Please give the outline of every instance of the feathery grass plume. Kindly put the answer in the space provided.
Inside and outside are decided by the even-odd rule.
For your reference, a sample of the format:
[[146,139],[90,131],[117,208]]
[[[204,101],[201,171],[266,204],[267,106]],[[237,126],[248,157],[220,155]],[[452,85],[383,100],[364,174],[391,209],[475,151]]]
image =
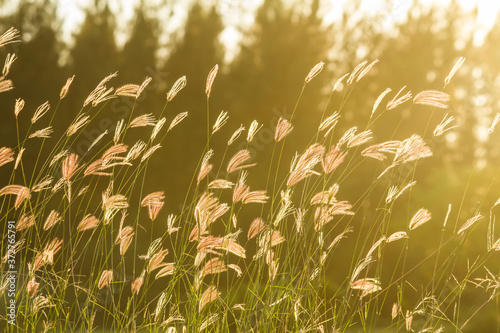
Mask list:
[[5,77],[9,74],[11,66],[17,58],[16,54],[9,54],[11,53],[7,54],[3,69],[2,71],[2,75]]
[[494,118],[490,127],[489,126],[488,132],[489,134],[493,133],[496,126],[500,120],[500,112],[497,112]]
[[139,291],[142,286],[144,281],[144,277],[142,275],[138,277],[131,283],[131,293],[134,294],[138,294]]
[[394,140],[390,140],[382,143],[373,145],[368,147],[361,152],[362,156],[374,158],[380,160],[384,160],[388,157],[383,153],[389,153],[396,154],[398,150],[401,145],[401,141]]
[[322,227],[333,220],[334,216],[339,215],[354,215],[354,212],[350,211],[352,205],[347,201],[341,201],[339,202],[335,202],[328,206],[323,206],[316,208],[315,215],[314,214],[315,230],[317,231],[321,230]]
[[18,185],[8,185],[0,189],[0,196],[7,195],[15,195],[17,196],[14,204],[15,209],[18,209],[24,201],[30,198],[30,192],[28,188],[24,186]]
[[250,151],[246,149],[243,149],[236,153],[230,160],[227,167],[227,171],[229,174],[236,171],[251,167],[256,165],[256,163],[252,164],[248,164],[244,165],[243,163],[247,162],[251,157],[250,155]]
[[197,249],[200,252],[209,252],[214,249],[222,250],[233,254],[237,256],[242,258],[246,258],[245,250],[242,246],[237,243],[235,239],[232,239],[229,234],[228,236],[224,237],[209,236],[202,238],[198,244]]
[[279,264],[278,260],[271,260],[273,261],[269,262],[268,271],[270,281],[274,281],[277,275]]
[[[19,152],[16,158],[14,166],[14,170],[16,170],[22,158],[23,154],[25,150],[24,146]],[[0,155],[1,157],[1,153],[0,151]],[[2,159],[0,156],[0,160]],[[1,162],[0,165],[1,167]]]
[[490,250],[496,251],[500,251],[500,237],[499,239],[495,241],[492,245],[491,249]]
[[146,148],[147,146],[145,142],[141,140],[139,140],[134,144],[128,153],[124,160],[126,162],[130,162],[138,158]]
[[357,130],[357,126],[353,126],[346,131],[339,140],[337,144],[337,147],[339,147],[353,139]]
[[373,106],[370,117],[371,118],[374,114],[376,110],[380,104],[387,94],[391,92],[393,90],[389,88],[388,88],[380,94],[377,98]]
[[140,86],[136,84],[127,84],[120,87],[115,90],[114,95],[119,96],[123,96],[137,98]]
[[48,101],[46,101],[46,102],[40,105],[36,110],[32,118],[31,119],[31,123],[33,124],[46,114],[49,109],[50,109],[50,105]]
[[154,320],[157,321],[162,313],[166,305],[170,300],[172,296],[171,294],[167,299],[167,291],[164,291],[160,296],[158,300],[156,308],[153,314],[154,316]]
[[427,209],[421,208],[414,214],[410,222],[409,227],[410,230],[413,230],[427,222],[431,219],[431,214]]
[[210,97],[212,86],[216,76],[218,72],[219,67],[217,63],[211,70],[207,76],[205,93],[206,93],[208,99]]
[[141,162],[143,162],[149,158],[156,150],[162,147],[160,144],[156,144],[158,145],[153,146],[146,151],[143,155],[141,159]]
[[439,136],[443,134],[445,132],[452,129],[457,127],[458,126],[454,126],[446,128],[454,119],[454,117],[447,114],[446,114],[440,123],[435,129],[433,133],[434,136]]
[[99,135],[97,138],[95,138],[87,149],[87,151],[89,151],[98,143],[100,142],[103,137],[107,134],[108,134],[108,130],[106,130],[100,134]]
[[18,40],[20,36],[20,34],[18,30],[12,27],[9,29],[0,36],[0,48],[5,46],[6,45],[11,43],[20,42],[20,40]]
[[394,159],[393,164],[404,163],[432,156],[432,152],[425,142],[418,134],[414,134],[409,138],[402,141],[396,152]]
[[331,205],[336,203],[337,201],[335,197],[335,195],[338,193],[339,187],[338,183],[333,185],[328,190],[319,192],[317,193],[311,198],[310,203],[312,205],[316,205],[320,204],[325,205]]
[[77,197],[78,197],[82,195],[88,191],[89,187],[89,185],[87,185],[85,186],[79,190],[78,195],[77,193]]
[[14,87],[14,86],[11,80],[4,80],[0,78],[0,93],[12,90]]
[[148,212],[150,219],[154,221],[162,207],[163,207],[164,203],[165,196],[163,191],[158,191],[149,194],[142,200],[141,205],[143,207],[148,207]]
[[162,266],[155,276],[155,279],[159,279],[159,278],[167,276],[172,275],[175,273],[175,267],[174,263],[162,263]]
[[60,213],[54,210],[52,210],[46,220],[43,227],[44,230],[48,230],[60,221],[62,220]]
[[264,230],[266,226],[264,220],[263,222],[262,218],[255,218],[252,222],[250,226],[247,234],[247,238],[250,239],[251,239],[258,235],[260,232]]
[[351,283],[350,285],[351,289],[355,289],[362,290],[361,298],[362,298],[372,293],[382,290],[382,289],[380,285],[380,281],[378,279],[370,278],[363,278],[358,280]]
[[198,231],[200,235],[206,234],[208,226],[214,222],[223,215],[229,210],[229,206],[225,203],[219,203],[218,199],[214,197],[214,193],[204,192],[198,201],[195,207],[194,216],[197,224],[193,230],[189,237],[190,241],[194,241],[198,235]]
[[363,70],[357,75],[356,82],[358,82],[371,70],[373,66],[379,62],[378,58],[372,61],[372,62],[362,69]]
[[354,82],[354,81],[358,75],[360,73],[367,63],[367,60],[364,60],[363,62],[357,65],[351,73],[347,81],[348,86],[349,85]]
[[[217,313],[215,313],[210,315],[205,319],[203,320],[199,328],[198,332],[202,333],[205,329],[214,324],[219,320],[219,314]],[[185,333],[185,330],[183,330],[183,333]]]
[[324,62],[322,61],[318,63],[310,70],[310,71],[306,77],[305,79],[305,83],[308,83],[321,72],[324,66]]
[[183,112],[176,115],[172,121],[167,131],[168,132],[177,125],[188,116],[188,112],[186,111],[187,112]]
[[105,191],[102,196],[102,208],[103,210],[112,209],[125,209],[129,207],[129,205],[127,199],[124,195],[119,194],[111,196],[109,192]]
[[50,186],[53,180],[53,177],[47,175],[35,185],[33,186],[32,191],[35,192],[39,192],[45,190],[46,190],[51,187]]
[[61,249],[61,245],[63,242],[63,240],[59,240],[56,236],[49,244],[47,244],[42,252],[38,252],[34,259],[33,266],[32,265],[34,272],[47,264],[52,265],[54,262],[54,255]]
[[75,77],[75,75],[74,75],[67,79],[67,80],[65,84],[61,89],[60,94],[60,100],[64,99],[66,96],[73,81]]
[[104,160],[123,159],[116,156],[116,155],[127,152],[128,146],[124,144],[115,144],[109,148],[104,152],[102,156],[102,160]]
[[62,176],[66,181],[70,181],[73,176],[77,170],[79,166],[78,158],[79,160],[79,158],[77,154],[70,154],[63,160],[62,165]]
[[16,225],[16,229],[17,231],[21,231],[26,229],[30,227],[35,224],[35,218],[33,215],[25,213],[19,219]]
[[122,226],[124,220],[125,214],[124,214],[121,221],[120,226],[119,232],[116,239],[115,238],[115,243],[116,245],[120,244],[120,255],[123,256],[126,252],[130,245],[133,239],[135,233],[133,228],[130,226],[123,227],[123,224]]
[[335,246],[335,245],[339,243],[341,239],[347,238],[346,234],[352,232],[353,232],[354,229],[352,227],[348,227],[348,228],[338,235],[335,238],[329,245],[327,248],[328,251]]
[[287,120],[281,117],[280,117],[277,124],[274,138],[276,142],[279,142],[293,130],[293,125]]
[[167,264],[162,262],[169,252],[168,249],[160,249],[159,251],[151,255],[151,256],[148,261],[147,268],[146,266],[147,272],[151,272],[157,269],[165,266]]
[[49,127],[44,128],[33,133],[29,135],[29,138],[51,138],[51,135],[53,132],[52,126],[47,126]]
[[203,277],[212,274],[216,274],[221,273],[227,271],[227,267],[224,262],[224,261],[218,258],[219,257],[215,257],[211,259],[210,259],[201,270],[201,276]]
[[241,124],[239,128],[234,132],[228,141],[228,146],[232,144],[234,141],[238,139],[238,138],[245,129],[242,124]]
[[157,122],[152,131],[150,138],[151,141],[154,141],[156,137],[166,122],[166,118],[164,117]]
[[401,309],[398,303],[396,302],[394,302],[392,307],[391,314],[392,319],[395,319],[397,316],[400,311],[401,313]]
[[281,197],[281,205],[273,223],[273,224],[276,228],[282,220],[293,213],[293,208],[291,198],[292,193],[291,189],[287,189],[286,191],[281,191],[280,195]]
[[235,184],[227,180],[223,179],[217,179],[213,181],[208,185],[209,190],[210,189],[231,189]]
[[467,230],[469,228],[476,222],[485,217],[479,213],[467,220],[459,230],[456,234],[460,234]]
[[406,87],[407,86],[403,86],[394,97],[391,101],[388,102],[386,106],[386,110],[391,110],[404,103],[412,98],[412,94],[410,90],[404,95],[400,97],[399,97],[402,92]]
[[174,232],[178,231],[181,228],[177,227],[174,227],[175,219],[176,221],[177,216],[170,214],[167,218],[167,231],[169,235],[173,233]]
[[261,123],[260,127],[258,123],[256,120],[253,120],[249,128],[247,135],[247,142],[251,142],[256,134],[262,127],[263,126]]
[[[51,300],[49,297],[46,297],[42,295],[38,295],[40,296],[35,297],[31,305],[31,311],[36,314],[38,311],[44,308],[50,307],[54,307],[55,305]],[[47,331],[54,327],[53,326],[44,322],[44,331]]]
[[98,289],[102,289],[106,287],[109,287],[113,279],[113,271],[111,270],[104,270],[101,274],[98,284]]
[[243,204],[254,203],[266,203],[267,199],[270,197],[266,195],[266,191],[265,190],[261,190],[259,191],[250,191],[246,193],[242,199]]
[[324,135],[325,138],[334,128],[338,122],[340,115],[336,110],[335,112],[324,120],[323,120],[318,129],[319,132],[324,131],[322,130],[328,129]]
[[151,113],[147,114],[144,114],[139,116],[132,120],[130,124],[129,123],[129,128],[141,127],[148,126],[154,126],[156,125],[155,118]]
[[299,209],[295,209],[293,213],[295,222],[296,228],[298,234],[301,234],[303,230],[304,219],[307,211],[306,209],[301,208]]
[[403,231],[399,231],[392,234],[386,239],[386,243],[388,243],[399,240],[399,239],[408,238],[407,233]]
[[77,231],[81,232],[83,231],[90,230],[96,228],[99,223],[99,220],[94,216],[90,214],[87,214],[80,222],[77,227]]
[[142,93],[152,80],[152,78],[150,77],[146,77],[142,83],[139,87],[135,98],[138,99]]
[[210,159],[213,155],[213,149],[210,149],[204,156],[201,165],[197,178],[197,184],[199,184],[201,180],[205,178],[213,168],[213,165],[208,163]]
[[358,134],[354,134],[348,141],[347,143],[347,147],[350,148],[363,144],[372,139],[372,135],[371,137],[372,132],[371,130],[367,130]]
[[14,161],[14,152],[11,148],[7,147],[1,147],[0,150],[0,166],[2,166],[10,162]]
[[123,133],[124,127],[124,119],[122,119],[118,121],[115,128],[114,136],[113,140],[115,145],[120,141],[121,134]]
[[449,84],[451,80],[463,64],[464,63],[466,58],[462,57],[460,57],[453,67],[444,81],[445,85],[443,86],[445,87]]
[[31,280],[28,282],[27,287],[27,292],[30,298],[34,297],[38,289],[39,285],[39,284],[36,280],[34,275]]
[[308,147],[305,152],[301,155],[295,163],[292,163],[291,171],[287,181],[287,186],[291,187],[299,182],[304,179],[309,177],[314,174],[318,175],[320,174],[312,169],[322,160],[325,150],[323,146],[317,143],[315,143]]
[[109,95],[113,90],[113,88],[107,89],[106,90],[105,84],[111,80],[113,78],[117,76],[117,72],[115,72],[105,77],[88,96],[84,102],[83,107],[87,106],[90,102],[94,107],[98,104],[108,99],[114,97]]
[[448,107],[447,103],[449,102],[450,96],[446,93],[440,91],[432,90],[427,90],[419,93],[414,97],[413,102],[414,104],[418,104],[431,106],[443,109],[447,109]]
[[221,128],[225,125],[229,117],[227,112],[225,111],[221,111],[221,112],[217,118],[213,126],[213,129],[212,134],[216,133]]
[[386,203],[388,204],[393,201],[397,199],[400,195],[401,196],[404,191],[409,188],[415,185],[417,181],[413,181],[409,183],[404,187],[400,190],[398,190],[396,186],[391,186],[391,187],[388,192],[388,194],[386,198]]
[[371,258],[373,253],[380,245],[381,244],[386,240],[385,236],[381,236],[378,241],[376,241],[368,251],[365,257],[366,258]]
[[168,93],[167,94],[167,101],[171,101],[177,94],[180,91],[186,86],[187,82],[186,76],[183,76],[178,79],[175,82]]
[[53,193],[55,193],[62,189],[65,183],[64,177],[63,179],[62,176],[54,185],[51,191]]
[[234,228],[237,228],[237,219],[236,214],[232,214],[232,218],[231,218]]
[[23,99],[19,98],[17,100],[16,98],[14,113],[16,118],[17,118],[20,112],[21,112],[25,105],[25,101]]
[[73,135],[74,134],[84,126],[89,123],[90,119],[90,116],[86,115],[83,113],[78,116],[68,128],[66,132],[66,134],[68,137]]

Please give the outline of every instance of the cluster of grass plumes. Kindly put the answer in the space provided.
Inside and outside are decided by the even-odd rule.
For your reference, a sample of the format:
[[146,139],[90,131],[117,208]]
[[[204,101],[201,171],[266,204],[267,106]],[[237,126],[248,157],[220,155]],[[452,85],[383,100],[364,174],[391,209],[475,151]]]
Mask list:
[[[53,118],[71,87],[73,76],[62,88],[59,101],[44,103],[29,115],[21,98],[14,103],[18,138],[17,147],[0,147],[0,168],[11,171],[10,182],[0,188],[2,224],[10,219],[16,220],[17,327],[7,326],[10,331],[21,329],[52,331],[108,329],[113,331],[220,332],[310,332],[345,332],[352,327],[369,331],[377,329],[437,332],[447,329],[462,331],[482,308],[498,297],[499,276],[482,270],[487,259],[500,249],[500,240],[495,240],[492,206],[486,251],[473,262],[461,268],[460,250],[470,232],[484,217],[477,211],[456,232],[446,228],[452,206],[439,222],[425,206],[411,211],[407,203],[397,204],[418,185],[414,179],[416,164],[434,154],[426,141],[427,132],[374,144],[371,127],[382,113],[413,103],[446,110],[450,97],[446,92],[430,90],[414,95],[404,87],[391,97],[391,89],[384,91],[366,113],[367,128],[353,127],[339,134],[336,130],[342,111],[322,115],[306,149],[295,155],[286,174],[280,173],[285,145],[295,126],[292,116],[277,121],[265,188],[254,189],[249,179],[255,164],[249,147],[262,126],[252,121],[247,130],[241,125],[229,138],[224,152],[215,151],[210,139],[226,124],[229,114],[223,111],[207,130],[207,143],[185,198],[178,198],[156,181],[156,190],[146,193],[148,163],[158,155],[170,132],[178,129],[188,112],[171,115],[167,104],[188,84],[185,76],[178,79],[167,93],[163,110],[134,116],[135,103],[128,119],[116,119],[112,131],[104,130],[83,152],[75,149],[81,134],[106,108],[108,101],[117,98],[139,99],[152,79],[146,78],[142,84],[129,84],[115,89],[107,87],[116,74],[104,78],[83,103],[80,111],[51,149],[43,150],[45,140],[51,140]],[[379,187],[381,178],[389,183],[378,203],[372,206],[374,220],[363,226],[355,219],[367,197],[351,202],[341,196],[347,175],[365,159],[374,159],[383,166],[366,187],[366,194]],[[419,264],[409,267],[403,265],[411,252],[410,239],[432,222],[442,225],[440,244],[430,244],[428,253],[419,253]],[[378,61],[364,62],[337,81],[332,91],[346,90],[345,97]],[[469,288],[483,291],[489,296],[472,309],[463,310],[462,297]],[[426,263],[436,264],[432,276],[415,287],[408,280]],[[409,212],[405,227],[396,230],[390,214],[397,209]],[[42,141],[36,161],[23,161],[23,153],[35,145],[34,140]],[[206,89],[208,118],[211,87],[216,83],[217,65],[208,74]],[[453,117],[446,115],[433,134],[438,135],[453,128]],[[301,96],[310,81],[322,71],[324,63],[318,63],[305,78]],[[163,209],[166,199],[184,203],[176,215]],[[18,37],[12,31],[0,38],[0,47]],[[388,247],[398,247],[398,260],[389,260]],[[149,233],[152,223],[163,225],[163,234]],[[344,274],[340,279],[331,277],[327,265]],[[137,140],[137,127],[148,129],[148,136]],[[13,87],[6,77],[8,68],[0,80],[0,86]],[[216,165],[211,160],[216,153],[225,157]],[[35,163],[32,174],[24,171],[28,163]],[[5,299],[6,281],[2,281],[1,293]],[[1,273],[10,270],[3,259]],[[8,248],[2,239],[2,258]],[[444,82],[448,85],[457,67]],[[353,246],[342,247],[350,239]]]

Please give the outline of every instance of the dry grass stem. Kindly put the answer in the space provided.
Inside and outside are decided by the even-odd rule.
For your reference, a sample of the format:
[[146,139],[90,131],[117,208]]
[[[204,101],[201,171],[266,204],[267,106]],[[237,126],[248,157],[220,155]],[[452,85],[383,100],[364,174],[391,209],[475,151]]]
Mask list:
[[488,130],[489,135],[490,134],[493,133],[494,130],[496,126],[500,120],[500,112],[498,112],[496,113],[491,125]]

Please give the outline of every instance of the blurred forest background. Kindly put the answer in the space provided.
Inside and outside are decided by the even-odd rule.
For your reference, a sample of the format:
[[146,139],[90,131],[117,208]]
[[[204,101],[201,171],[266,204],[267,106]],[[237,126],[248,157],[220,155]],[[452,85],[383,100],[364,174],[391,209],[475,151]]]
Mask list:
[[[432,242],[438,242],[438,232],[450,203],[454,208],[450,221],[459,226],[477,210],[488,216],[488,210],[500,195],[497,177],[500,164],[500,138],[495,131],[486,142],[487,130],[500,104],[500,20],[495,24],[482,41],[476,41],[477,9],[465,10],[454,0],[445,6],[422,4],[415,0],[408,10],[396,1],[387,1],[380,11],[365,10],[360,1],[350,1],[338,9],[338,19],[326,23],[323,15],[332,2],[325,0],[264,0],[255,11],[252,24],[240,27],[241,39],[236,47],[228,49],[221,40],[226,20],[223,15],[228,6],[246,16],[238,1],[166,1],[162,8],[145,0],[135,2],[134,16],[124,30],[117,27],[121,19],[104,1],[89,1],[84,20],[69,43],[63,40],[62,20],[57,16],[57,1],[45,0],[0,1],[0,32],[13,26],[21,31],[23,43],[6,46],[2,53],[15,52],[18,57],[9,75],[16,88],[0,96],[0,139],[2,145],[14,147],[16,143],[14,108],[15,99],[21,97],[26,101],[24,125],[28,125],[28,115],[47,100],[56,106],[61,88],[69,76],[76,75],[66,100],[62,101],[52,136],[56,138],[64,132],[82,106],[85,99],[103,77],[116,71],[119,75],[109,83],[116,87],[129,83],[140,84],[148,75],[154,79],[139,101],[135,115],[146,113],[160,114],[166,99],[166,93],[179,77],[186,75],[188,84],[169,105],[170,116],[189,110],[189,118],[169,135],[154,159],[150,162],[145,192],[165,189],[167,197],[164,213],[178,214],[192,176],[195,172],[206,143],[206,97],[204,92],[207,73],[217,63],[220,67],[210,98],[211,125],[222,109],[229,112],[229,122],[210,144],[215,151],[214,162],[221,158],[231,134],[241,123],[247,128],[254,119],[264,126],[250,147],[258,166],[250,174],[249,183],[256,188],[264,186],[269,163],[260,163],[271,156],[274,129],[278,118],[290,114],[300,94],[304,79],[311,67],[320,61],[326,62],[325,70],[305,89],[294,119],[295,130],[290,136],[284,157],[308,147],[323,112],[328,115],[342,107],[339,133],[352,126],[365,127],[376,97],[389,86],[395,93],[404,85],[415,94],[426,89],[443,90],[443,81],[459,57],[466,57],[465,63],[445,90],[452,96],[449,110],[432,111],[427,106],[414,106],[410,113],[405,105],[384,115],[375,125],[373,144],[392,138],[402,140],[414,133],[431,133],[447,112],[454,116],[457,128],[440,137],[425,136],[435,155],[419,165],[414,176],[417,181],[407,208],[392,220],[406,226],[410,214],[424,206],[433,213],[434,226],[421,231],[420,242],[411,240],[409,245],[423,250],[414,262],[420,262]],[[341,180],[341,197],[354,203],[360,221],[369,221],[374,207],[385,193],[374,191],[367,197],[365,191],[387,165],[369,160]],[[75,149],[85,149],[104,130],[113,133],[116,120],[129,117],[133,103],[125,97],[109,101],[109,112],[91,124],[85,131],[88,141],[79,142]],[[342,92],[337,92],[329,99],[334,83],[363,60],[381,60],[346,99]],[[484,252],[487,222],[483,221],[463,246],[464,260]],[[186,18],[178,28],[172,29],[170,22],[178,10],[186,10]],[[494,307],[480,316],[483,325],[493,324],[496,319]],[[420,270],[414,281],[423,281],[433,274],[432,265],[426,270]],[[38,150],[26,150],[24,161],[37,159]],[[331,274],[340,278],[347,272],[331,266]],[[394,180],[380,181],[385,190]],[[282,164],[284,172],[290,167],[287,162]],[[1,175],[2,183],[6,183],[8,175]],[[478,301],[472,293],[470,303]],[[153,228],[164,229],[159,222]]]

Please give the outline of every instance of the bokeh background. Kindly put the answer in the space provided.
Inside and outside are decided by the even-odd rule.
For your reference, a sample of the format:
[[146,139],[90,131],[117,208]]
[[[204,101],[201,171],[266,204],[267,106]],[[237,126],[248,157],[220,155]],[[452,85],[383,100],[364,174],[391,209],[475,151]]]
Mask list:
[[[3,146],[16,146],[14,103],[19,96],[26,101],[25,113],[31,112],[47,100],[57,104],[60,89],[68,77],[75,75],[75,80],[53,125],[56,138],[64,132],[80,109],[89,92],[107,75],[116,71],[119,75],[110,82],[116,87],[128,83],[140,84],[147,75],[154,79],[140,99],[135,114],[161,112],[171,85],[184,74],[189,84],[171,102],[170,115],[190,111],[181,131],[172,131],[159,154],[150,162],[145,191],[166,190],[167,198],[164,213],[179,214],[191,179],[205,148],[207,127],[205,86],[206,76],[215,63],[221,68],[212,90],[210,108],[212,123],[222,109],[229,112],[228,124],[210,145],[216,152],[214,162],[221,158],[230,134],[242,123],[247,128],[253,119],[264,126],[250,147],[257,166],[251,173],[249,182],[255,188],[263,188],[269,164],[260,162],[270,158],[273,140],[269,130],[274,130],[278,117],[290,115],[300,93],[304,78],[314,64],[324,60],[326,68],[310,84],[302,97],[295,116],[296,127],[287,144],[284,160],[307,147],[323,112],[329,114],[342,107],[339,133],[354,125],[364,128],[376,97],[389,86],[394,92],[405,86],[414,93],[429,89],[443,90],[443,80],[460,56],[467,59],[445,91],[452,95],[449,110],[434,112],[423,106],[403,107],[386,114],[374,125],[374,142],[407,138],[412,134],[432,131],[446,113],[453,114],[457,128],[429,143],[435,154],[419,166],[413,176],[417,182],[406,208],[394,213],[392,220],[404,227],[411,213],[424,206],[432,212],[435,224],[425,230],[417,230],[409,245],[414,250],[406,265],[421,263],[420,269],[411,274],[416,299],[423,293],[425,284],[434,273],[434,261],[423,263],[422,258],[434,252],[449,204],[453,206],[449,223],[458,227],[477,210],[489,217],[491,205],[500,197],[500,188],[497,179],[500,163],[500,137],[496,131],[488,137],[487,130],[500,105],[500,23],[494,1],[360,1],[306,0],[220,1],[154,0],[105,1],[3,0],[0,4],[0,32],[13,26],[21,31],[23,42],[2,48],[1,60],[9,52],[19,56],[9,75],[16,88],[0,95],[0,140]],[[342,197],[357,205],[359,224],[378,218],[374,209],[393,179],[381,180],[379,190],[366,191],[386,165],[373,161],[366,161],[340,180]],[[117,120],[129,117],[133,105],[126,97],[110,101],[107,113],[94,120],[73,149],[84,151],[99,134],[106,130],[112,133]],[[346,99],[342,92],[335,92],[328,103],[335,81],[365,59],[381,60]],[[461,249],[464,263],[485,252],[487,220],[475,229]],[[472,318],[473,327],[485,332],[499,329],[498,307],[492,303]],[[332,281],[345,279],[351,258],[345,258],[346,270],[339,262],[328,266]],[[473,291],[464,298],[475,309],[488,296]],[[36,161],[38,151],[30,148],[23,157],[27,173],[35,172],[27,161]],[[486,263],[498,275],[500,258],[496,254]],[[145,226],[143,234],[164,231],[165,225]],[[2,185],[7,183],[9,174],[1,174]],[[290,165],[282,163],[284,173]]]

